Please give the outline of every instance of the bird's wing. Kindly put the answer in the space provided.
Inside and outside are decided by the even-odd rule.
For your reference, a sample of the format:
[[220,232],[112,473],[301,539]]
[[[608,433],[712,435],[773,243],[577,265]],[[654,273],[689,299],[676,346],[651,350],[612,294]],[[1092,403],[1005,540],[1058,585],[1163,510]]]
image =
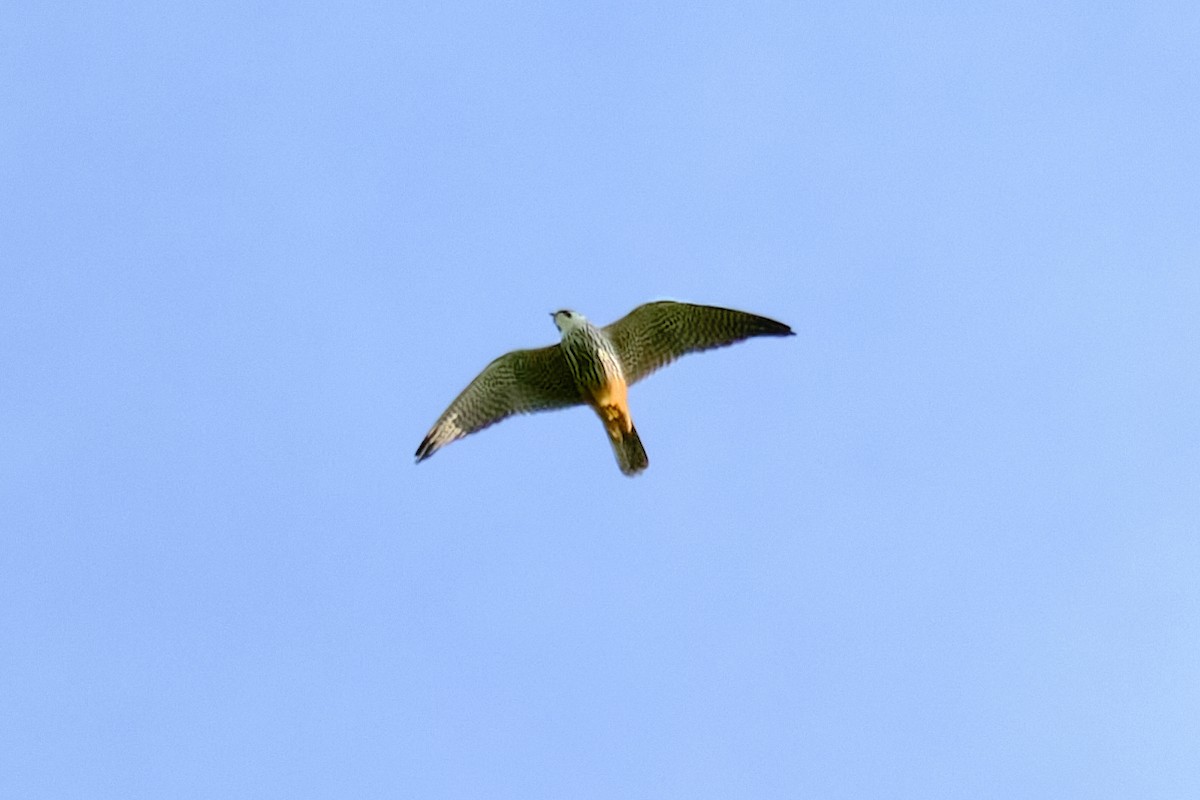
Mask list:
[[737,310],[669,301],[659,301],[642,305],[603,329],[614,345],[621,361],[627,383],[632,384],[684,354],[728,345],[755,336],[787,336],[795,334],[789,326],[771,319]]
[[415,454],[419,463],[444,445],[513,415],[565,407],[583,403],[560,347],[556,344],[547,348],[513,351],[495,359],[467,386],[442,414],[421,443]]

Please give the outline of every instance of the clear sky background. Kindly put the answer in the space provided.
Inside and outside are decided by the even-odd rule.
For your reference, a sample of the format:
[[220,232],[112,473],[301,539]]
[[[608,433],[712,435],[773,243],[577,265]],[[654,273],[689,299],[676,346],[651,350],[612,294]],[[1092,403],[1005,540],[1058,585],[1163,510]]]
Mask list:
[[[665,798],[1200,798],[1200,7],[1195,3],[310,4],[6,3],[0,17],[0,790],[5,798]],[[687,358],[635,387],[630,400],[652,467],[636,480],[619,474],[599,423],[584,409],[513,419],[412,464],[412,451],[447,404],[497,354],[558,340],[548,312],[569,306],[604,324],[643,302],[664,297],[749,309],[790,323],[799,334]]]

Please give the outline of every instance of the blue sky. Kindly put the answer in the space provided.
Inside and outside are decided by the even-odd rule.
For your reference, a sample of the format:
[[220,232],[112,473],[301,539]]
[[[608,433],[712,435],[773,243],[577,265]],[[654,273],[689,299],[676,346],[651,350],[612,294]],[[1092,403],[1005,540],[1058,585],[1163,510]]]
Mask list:
[[[217,4],[8,4],[0,18],[0,681],[0,795],[7,797],[664,797],[1200,797],[1200,87],[1200,13],[1194,3],[812,4]],[[547,311],[570,306],[603,323],[658,297],[739,307],[789,322],[799,334],[687,358],[635,387],[630,400],[652,467],[633,481],[618,473],[599,423],[583,409],[510,420],[412,465],[413,449],[454,395],[496,354],[557,340]]]

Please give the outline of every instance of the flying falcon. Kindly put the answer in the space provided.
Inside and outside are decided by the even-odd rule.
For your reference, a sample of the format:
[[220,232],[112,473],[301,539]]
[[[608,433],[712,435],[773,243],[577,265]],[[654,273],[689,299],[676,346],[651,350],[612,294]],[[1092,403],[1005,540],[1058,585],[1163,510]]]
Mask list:
[[551,313],[562,336],[561,343],[539,349],[515,350],[492,361],[447,408],[422,441],[415,454],[418,464],[446,444],[513,415],[587,404],[597,413],[604,425],[621,471],[630,477],[647,468],[648,459],[631,417],[627,399],[628,387],[684,354],[730,345],[753,336],[791,336],[795,333],[785,324],[760,316],[731,309],[661,300],[641,305],[619,320],[601,329],[590,323],[583,315],[566,309]]

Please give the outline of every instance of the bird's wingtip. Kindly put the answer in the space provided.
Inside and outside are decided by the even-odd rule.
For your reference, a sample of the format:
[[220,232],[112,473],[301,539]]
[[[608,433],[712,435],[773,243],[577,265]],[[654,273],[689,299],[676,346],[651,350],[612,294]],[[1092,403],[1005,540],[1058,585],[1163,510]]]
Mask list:
[[765,332],[771,335],[782,336],[796,336],[795,332],[788,324],[767,318],[763,318],[767,323]]

